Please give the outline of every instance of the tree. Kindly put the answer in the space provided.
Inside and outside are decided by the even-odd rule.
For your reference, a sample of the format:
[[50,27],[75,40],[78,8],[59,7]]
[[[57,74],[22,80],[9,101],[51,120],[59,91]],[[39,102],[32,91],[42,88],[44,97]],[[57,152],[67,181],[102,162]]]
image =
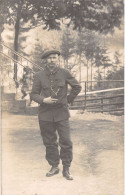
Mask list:
[[88,88],[88,84],[89,72],[89,68],[91,68],[91,90],[92,88],[92,84],[93,74],[92,69],[93,71],[93,67],[95,64],[95,50],[96,48],[99,44],[100,43],[99,36],[92,31],[85,29],[84,29],[78,33],[77,43],[77,47],[76,52],[79,56],[81,62],[80,64],[82,67],[82,63],[85,67],[86,65],[87,75],[87,90]]
[[[94,66],[97,67],[97,74],[94,78],[99,81],[103,79],[105,80],[106,76],[106,69],[111,66],[112,66],[113,61],[112,63],[109,57],[108,50],[108,49],[102,45],[101,44],[101,47],[99,43],[94,49],[92,55],[92,61]],[[100,82],[98,82],[97,87],[95,84],[94,88],[102,88],[106,85],[105,84],[104,82],[104,86],[102,82],[102,86]],[[104,74],[102,76],[102,72],[101,70],[103,69]]]
[[[14,40],[14,49],[17,53],[19,50],[19,35],[21,32],[25,32],[31,28],[28,28],[24,27],[25,24],[29,22],[31,26],[32,25],[33,27],[35,20],[36,22],[36,11],[33,7],[31,3],[33,2],[30,0],[10,0],[9,1],[5,0],[3,1],[1,1],[1,10],[0,10],[4,23],[3,21],[2,25],[3,23],[1,32],[4,28],[3,24],[4,25],[6,23],[14,26],[14,33],[15,31]],[[16,82],[17,78],[17,65],[15,62],[14,67],[14,79]],[[17,61],[18,60],[18,56],[16,55],[14,55],[14,59]],[[24,37],[23,38],[24,40]]]
[[[78,33],[78,37],[76,41],[76,52],[79,57],[79,82],[81,82],[81,74],[82,60],[82,55],[84,52],[85,47],[83,46],[85,46],[84,43],[85,42],[84,39],[85,41],[83,33],[81,31]],[[87,77],[88,79],[88,76]]]
[[98,79],[100,76],[100,69],[103,65],[104,59],[105,61],[105,55],[104,57],[105,53],[105,49],[102,47],[98,45],[95,49],[94,55],[95,61],[95,65],[98,69]]
[[[124,66],[119,66],[121,65],[120,56],[119,52],[117,50],[115,53],[115,62],[112,62],[113,66],[114,67],[110,70],[108,70],[106,78],[108,80],[123,80],[124,82]],[[122,87],[124,84],[125,83],[121,81],[122,82],[109,82],[106,84],[110,86],[108,87],[114,87],[114,88],[118,87]],[[117,68],[118,66],[119,68],[119,69]]]
[[75,43],[74,38],[71,34],[70,30],[69,30],[67,26],[66,29],[63,34],[62,37],[62,43],[60,47],[61,47],[61,54],[64,60],[65,69],[66,68],[70,70],[73,68],[73,64],[71,67],[69,64],[69,59],[72,55],[74,52]]
[[[33,62],[43,68],[45,67],[43,66],[45,66],[43,61],[41,57],[42,57],[43,52],[42,45],[40,43],[39,38],[37,38],[36,41],[33,54],[32,57]],[[35,72],[39,71],[39,69],[35,67],[33,67],[33,68]]]
[[[107,77],[105,78],[108,80],[124,80],[124,67],[122,67],[117,71],[113,71],[113,70],[109,72],[108,73]],[[122,84],[115,83],[115,86],[113,87],[120,87],[121,85]]]
[[103,48],[103,52],[105,53],[102,53],[102,67],[104,71],[104,77],[103,77],[105,81],[106,75],[106,68],[110,67],[111,65],[112,67],[112,63],[110,59],[109,58],[109,57],[107,53],[107,49],[105,48]]
[[45,28],[55,29],[59,29],[60,25],[60,20],[63,18],[69,18],[74,26],[74,29],[79,29],[80,31],[83,27],[90,30],[94,30],[103,33],[113,32],[114,28],[115,27],[116,27],[120,28],[121,20],[123,16],[123,1],[121,0],[111,0],[113,1],[105,0],[62,0],[64,1],[56,0],[45,0],[39,1],[36,4],[36,0],[33,0],[32,2],[34,6],[37,10],[38,16],[38,18],[41,18],[45,25]]
[[[124,87],[124,67],[122,67],[118,70],[117,70],[113,71],[115,70],[110,71],[106,78],[108,80],[112,80],[112,83],[111,81],[107,82],[106,83],[105,89],[106,88],[119,88]],[[124,89],[120,90],[111,92],[111,94],[124,94]],[[115,101],[116,102],[124,102],[124,97],[119,97],[113,100]],[[112,100],[109,100],[109,104],[110,103]],[[113,81],[114,79],[114,83]]]
[[121,55],[120,55],[119,51],[115,51],[114,60],[115,60],[113,66],[114,70],[116,70],[117,72],[118,67],[118,65],[119,67],[121,63],[120,58]]
[[[62,19],[66,18],[70,19],[69,25],[73,25],[74,29],[78,29],[79,31],[83,28],[96,31],[102,33],[114,32],[113,31],[115,27],[120,28],[123,16],[123,0],[111,0],[113,1],[105,0],[76,0],[62,0],[64,1],[56,0],[44,0],[40,1],[32,0],[1,0],[0,12],[2,16],[0,22],[3,30],[3,24],[7,23],[8,24],[14,24],[15,33],[14,44],[14,48],[18,53],[19,47],[19,34],[21,31],[25,31],[33,28],[38,25],[44,25],[44,29],[60,29],[61,23],[62,23]],[[17,79],[17,66],[15,63],[15,73],[14,78]],[[15,54],[14,59],[19,60]],[[29,27],[26,26],[29,24]],[[24,28],[24,24],[26,25]]]

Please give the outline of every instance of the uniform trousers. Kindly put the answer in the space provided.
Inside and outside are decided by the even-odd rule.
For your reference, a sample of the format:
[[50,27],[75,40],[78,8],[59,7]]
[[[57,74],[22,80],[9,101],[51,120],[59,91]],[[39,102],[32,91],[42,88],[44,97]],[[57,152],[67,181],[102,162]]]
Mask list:
[[[71,139],[70,132],[69,120],[67,119],[65,120],[60,121],[56,122],[46,121],[39,120],[39,123],[44,146],[45,144],[46,150],[46,159],[51,166],[58,166],[61,158],[62,161],[63,166],[68,167],[69,168],[73,157],[72,150],[73,147]],[[60,145],[60,149],[59,151],[59,147]],[[58,133],[58,137],[57,135]],[[59,140],[58,138],[59,136]]]

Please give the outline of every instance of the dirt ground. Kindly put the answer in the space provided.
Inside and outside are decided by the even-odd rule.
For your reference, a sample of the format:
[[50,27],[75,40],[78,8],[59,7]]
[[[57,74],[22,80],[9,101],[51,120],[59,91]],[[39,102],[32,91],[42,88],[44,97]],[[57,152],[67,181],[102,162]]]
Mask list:
[[12,115],[5,113],[2,114],[2,195],[124,195],[123,188],[123,132],[124,128],[123,117],[119,116],[113,116],[102,114],[91,114],[86,113],[82,114],[73,112],[70,121],[72,140],[74,144],[74,157],[70,171],[75,179],[72,181],[68,181],[62,177],[62,166],[60,163],[60,172],[59,174],[49,178],[45,177],[46,173],[50,168],[45,159],[45,151],[40,134],[37,116]]

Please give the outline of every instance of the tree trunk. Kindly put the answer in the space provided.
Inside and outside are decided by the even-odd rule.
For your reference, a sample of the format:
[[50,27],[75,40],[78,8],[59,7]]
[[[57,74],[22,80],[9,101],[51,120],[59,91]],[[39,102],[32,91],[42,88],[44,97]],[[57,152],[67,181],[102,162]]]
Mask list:
[[104,68],[104,81],[105,79],[105,66]]
[[88,90],[88,71],[89,69],[88,64],[88,60],[87,63],[87,92]]
[[[68,60],[68,50],[67,52],[66,64],[66,68],[69,69]],[[66,27],[66,33],[67,43],[68,45],[68,24]]]
[[100,81],[100,69],[98,64],[98,78]]
[[[18,18],[15,25],[15,31],[14,44],[14,49],[17,53],[18,51],[18,45],[19,31],[19,18]],[[17,80],[17,69],[18,71],[17,67],[17,63],[15,61],[14,66],[14,77],[15,83]],[[14,56],[14,60],[18,61],[18,57],[15,53]]]
[[[18,5],[17,13],[17,17],[15,25],[14,29],[15,27],[15,31],[14,44],[14,49],[17,53],[18,51],[18,46],[19,42],[18,44],[19,35],[20,25],[21,13],[21,9],[23,2],[24,1],[20,1],[20,3]],[[16,88],[18,88],[17,77],[17,73],[18,69],[16,61],[14,64],[14,79],[16,86]],[[18,57],[15,53],[14,56],[14,60],[18,61]]]
[[[104,68],[104,81],[105,79],[105,66]],[[103,84],[104,90],[105,88],[105,80]]]
[[92,68],[92,59],[91,62],[91,92],[92,90],[92,79],[93,75]]
[[79,56],[79,81],[81,84],[81,53]]

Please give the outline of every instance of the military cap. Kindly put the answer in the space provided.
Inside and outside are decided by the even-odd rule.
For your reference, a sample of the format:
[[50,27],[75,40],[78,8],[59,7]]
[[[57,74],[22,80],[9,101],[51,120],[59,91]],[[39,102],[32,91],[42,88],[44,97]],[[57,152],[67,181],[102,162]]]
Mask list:
[[44,59],[48,57],[48,56],[52,54],[56,54],[60,55],[60,51],[56,50],[51,50],[44,52],[42,56],[42,59]]

